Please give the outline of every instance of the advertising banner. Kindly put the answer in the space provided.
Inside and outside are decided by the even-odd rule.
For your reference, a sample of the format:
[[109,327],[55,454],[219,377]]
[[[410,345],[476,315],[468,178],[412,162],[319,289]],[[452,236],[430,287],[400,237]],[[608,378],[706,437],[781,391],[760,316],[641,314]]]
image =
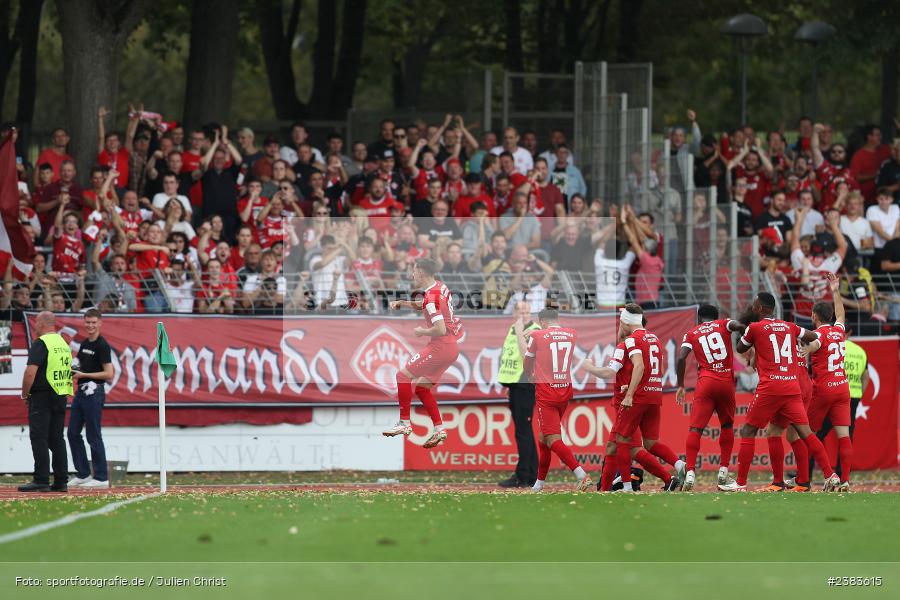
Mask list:
[[[113,349],[114,378],[107,386],[108,405],[156,405],[155,331],[157,318],[164,321],[178,366],[167,389],[167,402],[192,406],[277,406],[353,404],[396,404],[395,373],[427,343],[413,332],[423,322],[421,318],[336,316],[261,318],[186,316],[130,316],[110,315],[103,318],[102,333]],[[465,332],[459,345],[459,356],[440,381],[435,393],[440,402],[488,401],[504,398],[505,390],[496,380],[503,343],[513,317],[467,317],[462,318]],[[614,348],[616,319],[612,313],[586,316],[561,316],[561,323],[577,330],[579,340],[570,360],[574,366],[585,358],[605,365]],[[696,320],[694,307],[647,313],[651,328],[661,339],[665,352],[664,387],[675,387],[675,354],[683,332]],[[74,351],[84,336],[81,315],[57,315],[61,334],[70,340]],[[576,373],[576,396],[585,397],[610,393],[607,384],[582,372]],[[27,327],[29,338],[34,328]]]

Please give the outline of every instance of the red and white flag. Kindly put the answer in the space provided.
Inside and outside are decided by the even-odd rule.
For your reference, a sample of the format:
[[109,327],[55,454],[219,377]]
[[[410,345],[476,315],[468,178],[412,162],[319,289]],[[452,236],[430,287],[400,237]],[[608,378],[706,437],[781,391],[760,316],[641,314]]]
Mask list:
[[19,220],[19,195],[16,165],[15,135],[8,135],[0,141],[0,216],[0,267],[5,271],[9,261],[13,260],[13,276],[18,279],[24,279],[32,270],[35,249],[33,241],[26,232]]

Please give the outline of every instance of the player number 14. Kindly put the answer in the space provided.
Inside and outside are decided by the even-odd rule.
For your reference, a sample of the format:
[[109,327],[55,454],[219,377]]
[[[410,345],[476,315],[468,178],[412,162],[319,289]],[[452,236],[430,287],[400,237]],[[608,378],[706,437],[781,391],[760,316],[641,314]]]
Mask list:
[[793,363],[793,347],[791,341],[791,335],[786,335],[779,349],[778,341],[776,334],[773,333],[768,335],[773,347],[774,361],[776,364],[780,364],[783,357],[788,364]]

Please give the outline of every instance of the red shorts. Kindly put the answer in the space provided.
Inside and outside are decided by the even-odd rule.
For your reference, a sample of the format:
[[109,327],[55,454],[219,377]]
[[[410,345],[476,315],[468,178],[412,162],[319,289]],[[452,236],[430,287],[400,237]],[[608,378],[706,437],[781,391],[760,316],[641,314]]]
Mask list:
[[430,343],[420,352],[411,357],[405,368],[416,378],[423,377],[435,385],[443,374],[456,360],[459,354],[459,346],[454,342],[442,342],[438,343]]
[[535,403],[540,433],[545,436],[556,435],[561,435],[561,422],[569,402],[547,402],[537,399]]
[[808,424],[808,419],[801,395],[783,396],[779,395],[761,394],[757,392],[748,409],[746,423],[758,429],[765,429],[770,422],[781,427],[786,427],[791,424]]
[[735,398],[735,387],[734,382],[706,377],[699,380],[694,393],[694,398],[691,409],[690,428],[702,429],[706,427],[713,412],[717,414],[720,424],[724,425],[733,424],[734,420],[736,403]]
[[[801,389],[803,408],[807,415],[807,421],[809,421],[809,411],[813,395],[811,382],[807,377],[806,381],[810,384],[805,386],[801,378]],[[791,423],[786,416],[780,414],[772,419],[771,423],[782,429],[786,429]]]
[[660,404],[635,404],[628,408],[620,407],[618,412],[615,428],[620,436],[630,438],[639,430],[644,439],[659,440],[660,420]]
[[808,411],[810,426],[814,432],[820,429],[826,416],[829,418],[833,426],[849,426],[851,423],[851,406],[849,394],[844,391],[837,393],[833,392],[820,394],[816,393]]
[[804,373],[799,375],[799,382],[804,406],[809,408],[813,393],[813,383],[808,374]]
[[[609,440],[615,442],[616,440],[616,436],[619,432],[619,417],[621,400],[614,400],[613,406],[616,416],[610,432]],[[640,431],[635,431],[631,436],[631,444],[635,446],[642,446],[642,437]]]

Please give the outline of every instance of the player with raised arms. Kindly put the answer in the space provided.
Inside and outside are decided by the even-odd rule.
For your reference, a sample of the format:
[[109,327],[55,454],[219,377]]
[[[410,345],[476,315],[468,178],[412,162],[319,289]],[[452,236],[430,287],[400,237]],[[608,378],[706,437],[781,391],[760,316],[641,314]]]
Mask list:
[[[607,367],[598,367],[585,360],[581,364],[584,370],[604,380],[613,380],[614,389],[612,407],[617,414],[606,445],[600,480],[599,491],[604,492],[612,491],[617,470],[621,468],[616,458],[618,447],[616,438],[619,428],[620,406],[631,380],[633,366],[631,361],[626,359],[626,347],[625,340],[628,336],[620,323],[618,334],[618,341]],[[630,447],[631,458],[639,463],[643,468],[663,481],[668,489],[672,477],[656,457],[652,455],[643,447],[640,432],[636,431],[632,436]],[[619,473],[624,491],[632,491],[631,473],[630,468]],[[641,323],[644,328],[647,324],[646,317],[642,315]]]
[[683,405],[685,397],[684,383],[687,357],[693,352],[698,366],[698,378],[691,410],[691,418],[686,441],[686,456],[687,470],[682,490],[689,491],[694,487],[696,479],[695,472],[702,432],[715,411],[720,423],[720,463],[718,475],[718,484],[728,483],[728,469],[734,442],[733,425],[736,407],[731,333],[743,331],[745,326],[739,322],[728,318],[719,319],[718,307],[709,304],[698,307],[698,324],[684,335],[676,364],[677,383],[676,402]]
[[844,366],[844,358],[846,338],[845,311],[839,289],[839,282],[832,273],[825,275],[832,293],[833,307],[826,302],[818,302],[813,306],[812,315],[817,340],[803,348],[802,353],[810,356],[813,370],[813,398],[808,411],[811,430],[819,431],[826,416],[830,419],[837,437],[841,471],[838,492],[850,492],[849,478],[853,453],[850,435],[851,411],[849,382]]
[[539,493],[542,489],[550,466],[551,452],[556,454],[562,463],[572,471],[578,480],[578,491],[588,491],[593,482],[561,437],[561,421],[569,402],[573,397],[571,374],[571,361],[578,339],[575,330],[560,326],[558,311],[552,308],[545,308],[538,314],[540,329],[516,333],[520,338],[520,345],[525,342],[524,373],[532,373],[535,386],[536,411],[539,424],[538,465],[537,479],[532,490]]
[[776,302],[771,294],[762,291],[754,301],[752,311],[759,320],[747,326],[737,345],[737,352],[744,353],[754,349],[759,380],[755,396],[748,409],[746,420],[740,431],[741,441],[738,457],[738,469],[737,480],[717,485],[721,491],[746,491],[748,474],[755,452],[756,433],[775,419],[782,417],[795,427],[823,471],[825,478],[825,491],[832,491],[841,481],[834,473],[823,445],[810,428],[800,389],[795,358],[795,347],[798,339],[808,344],[818,338],[815,334],[793,323],[783,321],[774,317]]
[[464,333],[460,319],[454,315],[450,290],[441,282],[434,278],[438,265],[433,259],[421,258],[415,262],[412,272],[413,287],[424,291],[423,300],[399,300],[390,303],[390,308],[394,310],[409,308],[422,311],[427,326],[414,328],[414,334],[418,337],[431,338],[424,349],[410,358],[407,364],[399,370],[396,377],[400,410],[400,419],[395,425],[383,432],[383,436],[410,435],[412,431],[410,418],[413,389],[429,414],[434,426],[434,432],[422,446],[432,448],[446,440],[447,434],[442,422],[441,414],[432,390],[443,374],[456,360],[459,354],[458,343]]

